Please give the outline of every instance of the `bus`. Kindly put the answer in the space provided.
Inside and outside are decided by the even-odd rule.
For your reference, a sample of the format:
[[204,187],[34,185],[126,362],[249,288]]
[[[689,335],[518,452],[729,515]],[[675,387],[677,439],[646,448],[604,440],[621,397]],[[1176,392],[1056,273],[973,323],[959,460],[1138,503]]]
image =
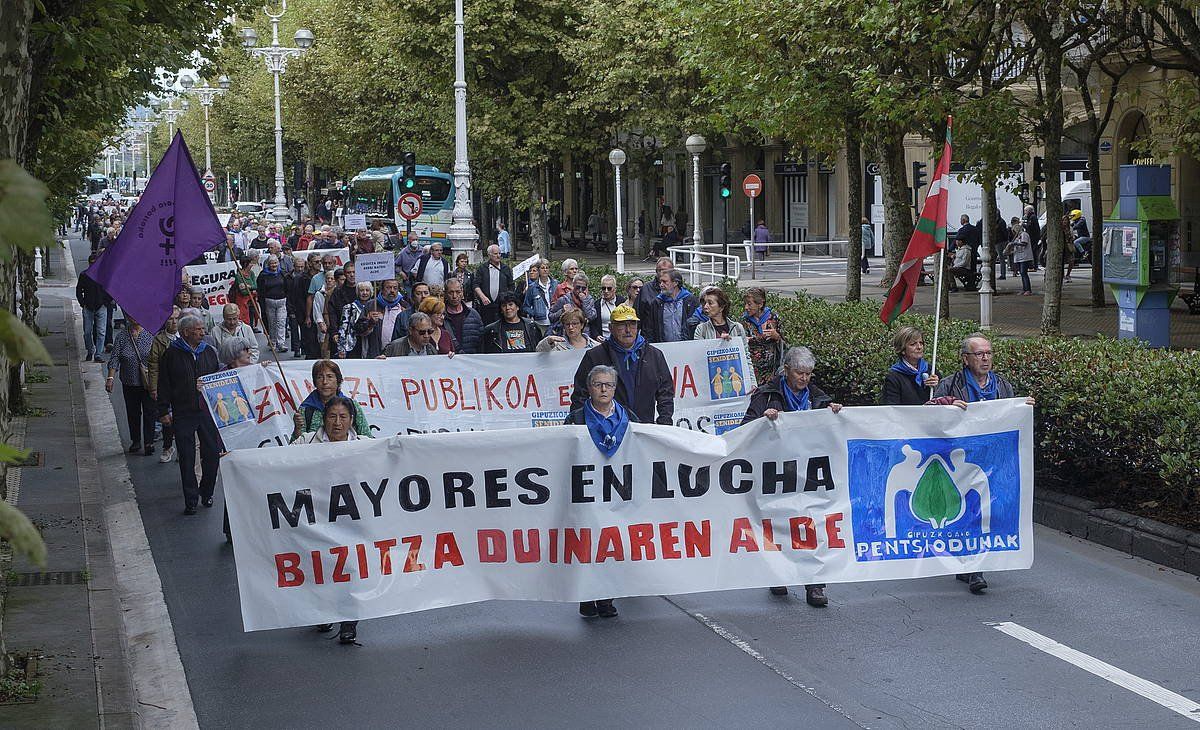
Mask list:
[[348,188],[345,206],[347,213],[366,213],[368,226],[377,221],[384,221],[391,231],[403,233],[409,223],[401,218],[397,209],[397,202],[402,192],[413,192],[420,195],[422,200],[422,214],[412,222],[412,229],[426,244],[436,240],[446,243],[452,219],[453,199],[453,176],[434,167],[425,165],[416,165],[416,185],[402,190],[403,181],[401,165],[367,168],[352,178]]
[[90,196],[100,194],[106,191],[109,187],[109,182],[108,178],[100,174],[91,174],[84,179],[84,194]]

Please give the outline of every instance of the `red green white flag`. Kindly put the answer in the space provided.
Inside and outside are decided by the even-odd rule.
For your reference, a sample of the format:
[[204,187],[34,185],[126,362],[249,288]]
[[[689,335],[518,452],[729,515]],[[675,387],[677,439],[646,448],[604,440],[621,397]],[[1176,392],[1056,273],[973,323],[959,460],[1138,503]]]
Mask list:
[[952,117],[948,117],[945,145],[933,177],[928,186],[926,199],[920,216],[901,262],[895,281],[888,293],[880,313],[881,320],[889,325],[901,314],[911,307],[919,283],[923,260],[944,248],[947,235],[947,213],[950,160],[952,155]]

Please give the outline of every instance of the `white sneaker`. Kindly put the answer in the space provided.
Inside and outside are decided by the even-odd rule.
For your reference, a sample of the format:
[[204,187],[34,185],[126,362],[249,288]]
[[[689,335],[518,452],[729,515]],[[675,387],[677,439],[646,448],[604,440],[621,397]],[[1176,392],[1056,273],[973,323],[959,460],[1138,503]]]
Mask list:
[[164,449],[159,459],[159,463],[169,463],[174,459],[176,451],[175,447],[171,445],[171,447]]

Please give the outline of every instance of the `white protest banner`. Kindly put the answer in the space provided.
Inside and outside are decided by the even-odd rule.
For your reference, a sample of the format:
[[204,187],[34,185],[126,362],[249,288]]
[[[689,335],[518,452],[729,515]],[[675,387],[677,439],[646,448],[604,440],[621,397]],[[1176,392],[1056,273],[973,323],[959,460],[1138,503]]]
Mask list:
[[782,414],[777,421],[759,420],[719,437],[666,426],[632,424],[612,458],[601,456],[585,427],[407,436],[234,452],[223,459],[221,473],[233,539],[245,631],[373,618],[485,600],[572,601],[787,585],[900,579],[1030,567],[1033,561],[1033,410],[1021,398],[971,404],[965,412],[952,406],[864,407]]
[[395,254],[386,251],[378,253],[360,253],[355,259],[355,274],[357,282],[373,282],[396,278],[395,269]]
[[202,291],[210,307],[220,307],[227,303],[230,286],[235,277],[238,265],[234,262],[224,262],[190,266],[184,266],[184,274],[190,287]]
[[514,282],[519,281],[524,277],[529,269],[539,261],[541,255],[535,254],[515,265],[512,269],[512,273]]
[[364,230],[367,228],[366,215],[358,213],[356,214],[348,214],[344,216],[343,229],[350,231]]
[[[548,353],[403,357],[380,360],[340,360],[344,394],[359,402],[375,434],[382,436],[430,431],[488,430],[558,425],[567,417],[575,373],[584,353],[580,350]],[[313,390],[310,361],[282,361],[286,383],[282,382],[278,368],[255,365],[202,377],[202,387],[227,450],[286,444],[292,432],[296,399],[303,400]],[[742,339],[675,342],[658,345],[672,372],[675,389],[675,425],[720,434],[741,422],[751,392],[757,384]],[[253,411],[245,417],[222,418],[217,407],[218,400],[228,403],[238,398],[250,403]]]

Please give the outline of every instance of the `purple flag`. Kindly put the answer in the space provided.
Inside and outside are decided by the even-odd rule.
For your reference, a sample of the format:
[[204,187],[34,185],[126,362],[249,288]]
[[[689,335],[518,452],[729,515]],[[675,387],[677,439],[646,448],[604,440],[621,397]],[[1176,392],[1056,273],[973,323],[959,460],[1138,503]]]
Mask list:
[[204,253],[225,244],[226,235],[205,192],[181,133],[176,131],[174,139],[151,176],[139,201],[129,214],[119,235],[86,272],[110,294],[126,313],[150,332],[157,332],[171,315],[174,297],[181,287],[182,267]]

